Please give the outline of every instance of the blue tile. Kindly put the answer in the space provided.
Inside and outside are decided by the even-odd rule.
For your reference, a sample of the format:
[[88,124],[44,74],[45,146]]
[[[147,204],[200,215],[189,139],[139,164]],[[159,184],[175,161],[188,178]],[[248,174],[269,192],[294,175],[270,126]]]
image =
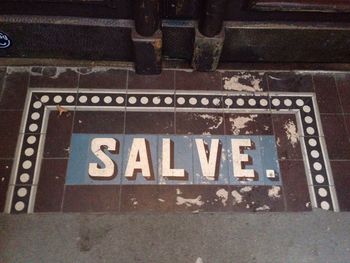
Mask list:
[[[230,184],[235,185],[263,185],[264,183],[263,177],[261,176],[263,171],[260,153],[259,149],[260,147],[260,142],[259,138],[262,136],[227,136],[226,141],[227,146],[229,150],[228,151],[228,156],[229,176]],[[243,151],[242,154],[248,154],[251,159],[251,163],[245,163],[244,169],[253,169],[256,175],[255,179],[250,179],[238,178],[234,176],[232,154],[231,139],[250,139],[252,143],[253,147],[250,149],[243,147],[242,148]]]
[[[276,141],[274,136],[261,136],[260,139],[260,147],[262,167],[264,168],[264,171],[262,171],[262,175],[264,179],[265,185],[281,185],[281,180],[279,164],[277,154],[277,150],[275,142]],[[266,174],[266,170],[273,170],[274,172],[275,178],[268,178]]]
[[[172,185],[183,184],[193,184],[194,179],[193,175],[192,146],[192,138],[189,136],[158,136],[158,159],[160,160],[158,170],[159,168],[159,174],[161,175],[159,179],[159,184],[168,184]],[[164,177],[162,169],[161,161],[163,161],[162,151],[163,143],[163,139],[170,139],[173,144],[173,162],[174,164],[172,168],[177,169],[184,169],[187,176],[186,180],[178,179],[177,178],[171,179]]]
[[[158,140],[157,136],[151,135],[145,135],[139,134],[141,135],[125,135],[124,144],[123,154],[124,158],[123,169],[122,180],[122,184],[134,184],[138,185],[143,184],[158,184],[158,173],[157,169],[158,165],[158,155],[157,151],[158,145]],[[141,171],[135,171],[135,177],[131,178],[126,178],[125,175],[126,168],[129,160],[130,151],[132,146],[133,140],[136,138],[144,138],[146,141],[146,146],[148,150],[149,164],[154,177],[147,179]]]
[[[229,173],[228,169],[227,152],[227,147],[226,140],[225,136],[192,136],[193,154],[193,158],[194,180],[194,184],[214,184],[225,185],[229,183],[229,176],[228,178]],[[217,175],[214,181],[208,178],[203,175],[203,169],[200,162],[198,150],[195,140],[197,139],[203,139],[204,143],[207,145],[209,152],[212,150],[212,139],[216,139],[220,140],[218,154],[220,162],[218,166],[216,167],[217,171]]]
[[[120,184],[121,177],[122,157],[120,153],[123,145],[123,135],[97,134],[72,134],[71,145],[71,152],[68,167],[66,182],[67,185],[84,185],[93,184],[97,185],[114,184]],[[105,150],[105,154],[111,159],[112,159],[115,165],[115,177],[108,179],[98,179],[90,177],[88,171],[89,163],[97,163],[100,167],[104,167],[104,165],[91,151],[91,141],[95,138],[112,138],[116,139],[119,143],[119,154],[110,152]]]

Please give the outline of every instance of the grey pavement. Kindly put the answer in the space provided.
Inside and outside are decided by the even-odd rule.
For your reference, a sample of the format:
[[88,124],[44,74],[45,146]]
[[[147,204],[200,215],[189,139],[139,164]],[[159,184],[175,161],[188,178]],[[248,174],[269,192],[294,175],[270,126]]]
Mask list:
[[350,262],[350,213],[338,213],[318,211],[303,213],[248,213],[154,214],[131,213],[125,214],[60,214],[0,215],[0,263],[22,262],[26,263],[53,262],[118,262],[127,263],[140,262],[165,263],[169,262],[194,263],[243,263],[247,262],[268,263],[312,263],[316,262],[345,263]]

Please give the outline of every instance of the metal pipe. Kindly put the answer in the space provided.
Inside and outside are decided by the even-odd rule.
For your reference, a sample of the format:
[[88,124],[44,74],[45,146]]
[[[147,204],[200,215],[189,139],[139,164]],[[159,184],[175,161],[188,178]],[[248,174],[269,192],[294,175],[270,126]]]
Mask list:
[[199,21],[199,29],[200,33],[208,37],[213,37],[218,34],[219,34],[222,28],[222,27],[224,16],[227,0],[205,0],[204,5],[203,12]]
[[159,27],[159,0],[134,0],[134,14],[135,26],[137,33],[141,35],[142,36],[147,37],[151,36],[156,32]]

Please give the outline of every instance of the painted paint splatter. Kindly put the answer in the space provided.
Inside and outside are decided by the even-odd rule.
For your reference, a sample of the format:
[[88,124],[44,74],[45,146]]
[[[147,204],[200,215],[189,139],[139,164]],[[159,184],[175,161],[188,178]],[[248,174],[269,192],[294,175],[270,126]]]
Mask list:
[[199,118],[200,118],[206,121],[206,124],[208,128],[208,131],[204,132],[209,135],[211,134],[210,131],[217,129],[222,125],[223,121],[223,117],[221,116],[216,115],[202,114],[196,114],[196,117]]
[[288,120],[284,125],[284,129],[287,136],[287,138],[290,142],[292,144],[293,148],[295,148],[298,142],[299,138],[298,131],[297,133],[297,128],[295,124],[292,120]]
[[138,202],[136,198],[132,198],[130,199],[132,203],[132,205],[137,206],[138,204]]
[[266,205],[264,205],[255,209],[257,210],[255,211],[266,211],[270,210],[270,207]]
[[234,135],[238,135],[240,134],[242,129],[246,128],[249,122],[254,122],[258,115],[254,114],[248,117],[240,116],[234,118],[230,117],[229,119],[232,124],[232,132]]
[[219,198],[224,206],[228,205],[227,204],[228,196],[228,191],[222,188],[220,189],[216,192],[216,194]]
[[197,198],[193,199],[188,198],[184,198],[180,196],[177,196],[176,200],[176,204],[179,205],[187,205],[185,206],[190,207],[194,205],[199,206],[201,206],[205,204],[201,199],[202,198],[200,194]]
[[44,67],[40,68],[32,68],[30,74],[32,76],[43,76],[48,77],[52,79],[57,79],[60,75],[64,73],[68,70],[72,70],[77,72],[77,69],[75,68],[57,67]]
[[7,67],[6,72],[6,74],[10,75],[11,74],[16,73],[20,73],[29,72],[30,70],[30,68],[29,67],[25,67],[19,66],[21,67]]
[[249,73],[244,73],[244,74],[236,76],[229,77],[225,77],[223,78],[224,84],[224,88],[225,90],[244,91],[253,92],[262,91],[262,89],[260,86],[262,79],[253,75]]
[[272,188],[268,190],[268,196],[272,198],[279,198],[281,197],[280,192],[281,188],[278,186],[273,186]]
[[181,195],[182,193],[180,189],[178,188],[176,188],[176,193],[177,195]]
[[278,136],[276,142],[277,146],[281,146],[280,143],[280,138]]
[[235,190],[231,192],[231,194],[234,200],[233,201],[234,204],[238,203],[238,204],[242,202],[243,200],[243,198],[241,194]]
[[241,193],[246,193],[252,191],[253,187],[249,186],[246,186],[241,189],[240,190]]

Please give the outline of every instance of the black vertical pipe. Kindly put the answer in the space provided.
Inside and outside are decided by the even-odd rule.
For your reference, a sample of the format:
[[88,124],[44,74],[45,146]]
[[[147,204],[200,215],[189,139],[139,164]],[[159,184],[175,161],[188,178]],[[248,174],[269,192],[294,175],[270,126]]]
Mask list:
[[201,18],[199,21],[199,29],[200,33],[208,37],[213,37],[219,33],[221,31],[223,22],[224,16],[227,0],[205,0],[204,2],[204,6],[202,9],[202,13]]
[[141,35],[146,37],[151,36],[154,34],[159,27],[159,0],[133,0],[134,2],[134,14],[135,26],[137,33]]

